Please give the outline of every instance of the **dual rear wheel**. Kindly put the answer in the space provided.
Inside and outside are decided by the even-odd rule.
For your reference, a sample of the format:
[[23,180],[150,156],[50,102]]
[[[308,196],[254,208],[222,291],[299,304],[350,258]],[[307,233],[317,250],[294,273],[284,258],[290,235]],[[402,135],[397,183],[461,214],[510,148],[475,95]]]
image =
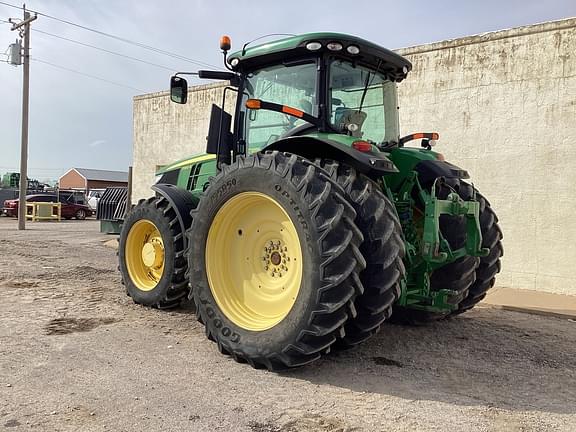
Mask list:
[[199,320],[204,324],[208,338],[216,342],[220,351],[255,367],[277,370],[306,364],[320,357],[345,335],[345,326],[350,317],[355,316],[355,299],[364,292],[359,276],[367,265],[360,250],[364,237],[355,223],[356,213],[341,187],[316,165],[294,155],[274,152],[247,156],[224,168],[212,181],[192,216],[193,222],[188,234],[189,277]]

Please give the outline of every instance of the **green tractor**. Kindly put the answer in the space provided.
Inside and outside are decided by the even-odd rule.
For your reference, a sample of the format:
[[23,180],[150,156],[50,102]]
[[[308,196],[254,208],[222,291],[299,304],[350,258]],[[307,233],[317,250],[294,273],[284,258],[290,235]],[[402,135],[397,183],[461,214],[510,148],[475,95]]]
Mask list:
[[[212,106],[206,153],[173,163],[156,174],[155,196],[139,202],[126,217],[120,237],[119,264],[126,290],[136,303],[161,308],[173,307],[190,298],[194,302],[198,319],[221,352],[253,366],[275,370],[304,365],[335,349],[351,348],[374,335],[385,321],[408,324],[420,324],[454,316],[473,308],[493,285],[500,266],[502,233],[489,203],[468,181],[468,172],[445,161],[443,155],[432,150],[438,137],[437,133],[420,133],[399,137],[397,86],[411,70],[411,63],[396,53],[359,38],[337,33],[310,33],[249,47],[228,56],[231,41],[224,36],[220,43],[227,71],[198,71],[198,78],[228,80],[220,106]],[[171,78],[171,101],[186,104],[188,88],[180,72]],[[237,99],[233,115],[224,110],[228,97]],[[419,147],[406,147],[406,142],[421,140]]]

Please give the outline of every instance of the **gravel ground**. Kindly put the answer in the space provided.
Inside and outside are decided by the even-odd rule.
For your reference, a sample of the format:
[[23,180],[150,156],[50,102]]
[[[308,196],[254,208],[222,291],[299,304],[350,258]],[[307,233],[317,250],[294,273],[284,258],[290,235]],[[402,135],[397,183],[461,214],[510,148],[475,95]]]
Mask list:
[[29,223],[27,232],[17,232],[15,220],[0,217],[0,423],[0,430],[87,431],[204,431],[286,432],[313,431],[576,431],[576,323],[567,320],[480,308],[450,321],[417,328],[387,325],[376,337],[355,350],[331,355],[307,367],[279,374],[254,369],[218,354],[215,345],[205,338],[203,328],[187,308],[169,312],[147,309],[134,304],[124,293],[116,268],[115,251],[103,244],[112,237],[99,234],[96,221],[69,221],[58,223]]

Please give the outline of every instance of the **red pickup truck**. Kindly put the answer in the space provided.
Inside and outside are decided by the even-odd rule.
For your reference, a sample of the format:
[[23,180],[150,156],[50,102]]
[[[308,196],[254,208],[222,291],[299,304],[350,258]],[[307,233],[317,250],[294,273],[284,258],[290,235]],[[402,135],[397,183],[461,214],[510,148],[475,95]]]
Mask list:
[[[88,205],[77,203],[75,201],[73,195],[61,193],[59,197],[55,194],[36,194],[26,196],[26,202],[61,202],[61,216],[66,219],[71,219],[74,217],[79,220],[84,219],[93,215],[93,210]],[[2,210],[3,215],[13,217],[17,217],[18,213],[18,209],[19,199],[5,200]]]

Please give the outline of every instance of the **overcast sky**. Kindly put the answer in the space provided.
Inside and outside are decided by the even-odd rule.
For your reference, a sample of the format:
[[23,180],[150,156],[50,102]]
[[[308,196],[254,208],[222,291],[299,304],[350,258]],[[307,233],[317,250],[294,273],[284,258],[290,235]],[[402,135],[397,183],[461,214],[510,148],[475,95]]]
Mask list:
[[[142,0],[32,0],[27,2],[27,8],[214,65],[223,64],[217,41],[222,33],[232,37],[233,51],[247,41],[269,33],[301,33],[317,31],[334,31],[354,34],[390,48],[399,48],[508,28],[576,16],[576,0],[520,0],[446,1],[408,0],[401,2],[355,0],[351,1],[232,1],[176,0],[164,1]],[[31,75],[29,176],[41,179],[56,178],[71,167],[125,170],[131,163],[132,147],[132,99],[134,95],[167,89],[171,70],[196,70],[195,65],[133,46],[41,16],[33,24],[33,28],[151,62],[167,69],[122,58],[33,31],[31,35],[32,54]],[[19,170],[20,147],[22,68],[0,63],[0,173]],[[0,53],[16,38],[9,24],[0,23]],[[121,87],[50,66],[40,60],[92,75],[133,88]],[[22,16],[21,11],[0,4],[0,20]],[[3,0],[14,5],[17,0]]]

